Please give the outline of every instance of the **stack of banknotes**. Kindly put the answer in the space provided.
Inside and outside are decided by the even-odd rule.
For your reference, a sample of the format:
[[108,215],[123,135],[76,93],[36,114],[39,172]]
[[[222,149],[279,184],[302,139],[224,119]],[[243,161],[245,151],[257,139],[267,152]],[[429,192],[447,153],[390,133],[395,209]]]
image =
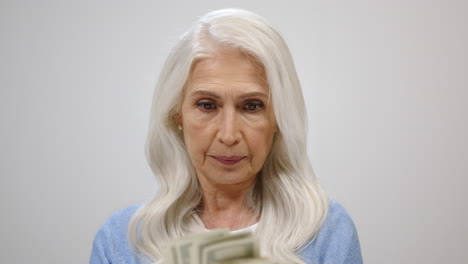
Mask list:
[[260,257],[258,240],[249,232],[231,234],[227,229],[219,229],[217,230],[194,234],[171,241],[162,253],[166,263],[171,264],[272,264],[274,263],[265,258]]

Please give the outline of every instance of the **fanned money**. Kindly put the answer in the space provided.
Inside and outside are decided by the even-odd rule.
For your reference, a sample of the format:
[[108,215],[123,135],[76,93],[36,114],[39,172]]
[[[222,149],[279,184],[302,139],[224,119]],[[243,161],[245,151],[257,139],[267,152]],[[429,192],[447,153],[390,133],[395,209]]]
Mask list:
[[260,258],[258,240],[249,232],[232,234],[226,229],[218,229],[216,230],[194,234],[173,240],[168,245],[162,252],[163,257],[166,263],[171,264],[239,264],[243,263],[250,264],[269,264],[273,263],[264,258]]
[[238,258],[240,259],[236,259],[219,262],[219,264],[275,264],[275,263],[266,258]]
[[221,261],[230,260],[237,258],[250,258],[259,257],[259,253],[258,244],[257,240],[253,237],[251,233],[239,233],[241,234],[236,234],[225,237],[223,237],[216,241],[211,241],[211,242],[202,244],[199,249],[199,256],[202,258],[200,263],[207,264],[216,264]]
[[192,264],[201,263],[196,260],[200,259],[196,253],[199,253],[196,249],[200,247],[200,243],[212,241],[228,235],[229,231],[226,229],[219,229],[209,232],[197,233],[193,234],[171,241],[168,245],[166,249],[162,252],[163,256],[167,263],[171,264]]

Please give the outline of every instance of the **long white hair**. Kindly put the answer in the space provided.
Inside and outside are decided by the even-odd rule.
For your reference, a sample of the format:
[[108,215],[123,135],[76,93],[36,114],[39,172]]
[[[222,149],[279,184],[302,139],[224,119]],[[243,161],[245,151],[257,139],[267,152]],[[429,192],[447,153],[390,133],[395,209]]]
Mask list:
[[234,48],[246,53],[256,60],[265,72],[278,129],[274,137],[271,151],[257,177],[249,198],[249,205],[261,218],[254,233],[260,241],[261,251],[267,258],[284,263],[303,263],[298,254],[301,248],[314,239],[327,214],[328,208],[328,200],[314,174],[307,155],[306,144],[307,129],[306,110],[301,88],[289,50],[280,34],[263,18],[251,12],[237,9],[224,9],[210,12],[200,18],[187,33],[182,36],[170,54],[162,70],[154,94],[149,131],[147,141],[147,159],[161,187],[156,196],[140,208],[131,219],[128,230],[128,237],[133,250],[151,261],[164,262],[161,258],[161,250],[169,240],[194,232],[204,230],[204,226],[197,213],[197,209],[202,201],[202,195],[195,171],[185,149],[182,134],[178,131],[174,116],[179,110],[182,100],[183,90],[195,61],[213,54],[213,46]]

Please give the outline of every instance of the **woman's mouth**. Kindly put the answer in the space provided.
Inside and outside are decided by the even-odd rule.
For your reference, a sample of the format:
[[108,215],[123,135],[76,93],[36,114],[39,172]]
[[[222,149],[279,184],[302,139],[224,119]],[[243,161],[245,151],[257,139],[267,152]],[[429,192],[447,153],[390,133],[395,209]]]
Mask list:
[[232,165],[236,164],[241,161],[244,157],[242,156],[222,157],[224,156],[213,156],[217,161],[225,165]]

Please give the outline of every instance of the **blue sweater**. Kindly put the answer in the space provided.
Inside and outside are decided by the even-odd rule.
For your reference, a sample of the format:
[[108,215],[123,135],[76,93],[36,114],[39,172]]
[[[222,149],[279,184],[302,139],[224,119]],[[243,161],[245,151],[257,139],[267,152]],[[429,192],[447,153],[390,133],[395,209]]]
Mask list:
[[[311,264],[362,264],[362,257],[357,233],[353,221],[343,207],[335,201],[330,201],[328,215],[317,236],[316,240],[312,243],[308,243],[303,247],[299,253],[306,263]],[[127,228],[130,218],[138,208],[138,205],[134,205],[113,214],[98,231],[94,239],[90,262],[92,264],[98,264],[111,263],[118,264],[122,263],[127,264],[139,264],[143,263],[130,249],[128,245],[127,235]]]

